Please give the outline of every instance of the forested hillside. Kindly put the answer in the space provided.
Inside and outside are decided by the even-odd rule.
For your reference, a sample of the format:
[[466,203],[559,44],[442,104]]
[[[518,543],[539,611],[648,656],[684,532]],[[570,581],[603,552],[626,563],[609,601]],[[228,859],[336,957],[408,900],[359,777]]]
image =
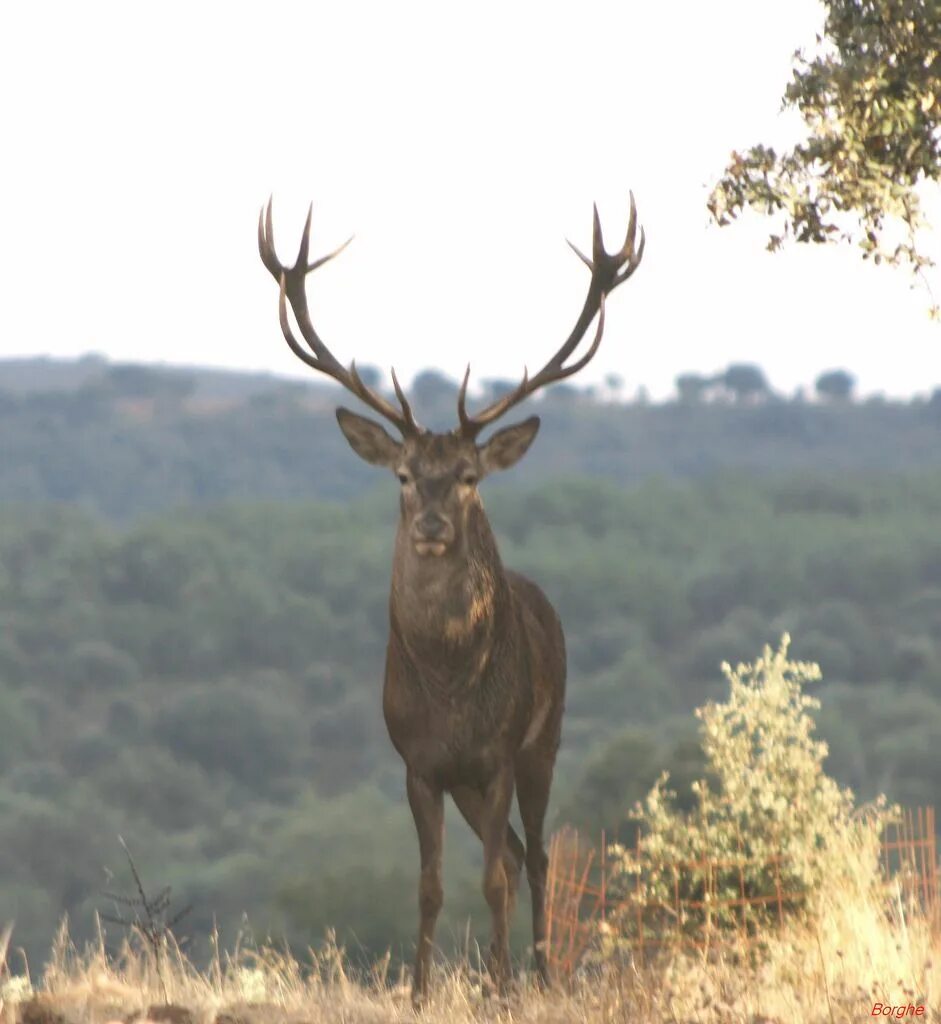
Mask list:
[[[92,357],[69,363],[32,360],[0,362],[0,501],[53,501],[74,504],[123,522],[159,511],[234,499],[347,499],[376,487],[380,478],[351,455],[334,422],[334,407],[350,400],[335,387],[215,371],[117,365]],[[930,400],[852,402],[846,389],[822,387],[820,403],[780,396],[769,387],[756,367],[734,366],[712,379],[682,374],[677,381],[680,399],[662,404],[595,400],[596,395],[559,384],[529,406],[544,416],[539,441],[509,478],[492,481],[492,487],[518,487],[574,475],[610,480],[629,487],[648,477],[699,479],[730,471],[757,474],[902,472],[941,467],[941,390]],[[432,371],[419,375],[411,390],[421,422],[448,428],[455,423],[457,383]],[[505,389],[507,382],[487,381],[484,390],[488,396]],[[365,379],[381,383],[379,371],[364,367]]]
[[[17,941],[40,963],[60,912],[69,910],[76,935],[90,934],[93,908],[115,911],[100,890],[132,887],[116,836],[124,836],[152,889],[172,883],[177,907],[195,903],[180,931],[206,937],[215,918],[229,941],[246,912],[253,927],[306,945],[334,924],[353,949],[409,948],[415,919],[415,843],[399,765],[383,731],[380,694],[391,542],[397,511],[396,484],[389,479],[367,496],[343,501],[246,501],[151,514],[133,525],[111,524],[89,511],[44,503],[3,503],[0,514],[0,920],[17,919]],[[483,489],[506,563],[539,579],[564,619],[570,656],[568,710],[550,825],[570,820],[587,829],[626,827],[626,810],[667,766],[681,783],[700,767],[691,708],[722,691],[719,661],[748,658],[789,629],[795,657],[818,659],[823,667],[821,729],[831,744],[830,771],[865,797],[881,790],[906,803],[931,802],[941,783],[941,470],[847,476],[822,471],[673,482],[647,477],[629,488],[572,475],[563,460],[552,482]],[[448,898],[442,944],[463,940],[466,918],[484,924],[476,847],[462,821],[448,828]],[[111,494],[134,492],[137,474],[110,466]],[[227,469],[250,486],[237,446],[229,448]],[[605,418],[589,408],[579,429],[600,431]],[[935,429],[922,409],[890,411],[923,422],[919,430]],[[669,409],[634,411],[671,422]]]

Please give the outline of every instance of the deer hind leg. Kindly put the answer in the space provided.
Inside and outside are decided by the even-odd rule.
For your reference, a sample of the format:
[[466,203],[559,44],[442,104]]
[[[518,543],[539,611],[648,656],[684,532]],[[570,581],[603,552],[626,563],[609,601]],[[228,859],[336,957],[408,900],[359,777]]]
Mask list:
[[545,896],[548,861],[543,839],[543,827],[552,779],[553,763],[548,759],[528,758],[524,756],[517,761],[516,770],[518,800],[526,838],[525,858],[532,905],[534,962],[540,983],[544,988],[550,985],[548,961]]
[[442,868],[443,836],[443,791],[411,772],[407,772],[407,794],[418,834],[421,862],[419,894],[420,923],[412,992],[413,1003],[418,1006],[424,1001],[428,991],[428,980],[435,926],[443,901]]
[[510,964],[508,928],[509,883],[504,863],[504,852],[507,845],[508,821],[514,786],[512,765],[505,765],[488,784],[483,796],[480,824],[484,853],[483,891],[491,912],[492,929],[489,968],[494,983],[500,996],[506,994],[510,977]]
[[[508,917],[512,917],[516,899],[520,876],[525,858],[525,849],[522,841],[512,827],[507,825],[506,843],[503,853],[503,861],[508,883]],[[452,788],[451,793],[455,803],[464,818],[478,837],[482,839],[481,827],[484,805],[483,794],[475,788],[463,785]]]

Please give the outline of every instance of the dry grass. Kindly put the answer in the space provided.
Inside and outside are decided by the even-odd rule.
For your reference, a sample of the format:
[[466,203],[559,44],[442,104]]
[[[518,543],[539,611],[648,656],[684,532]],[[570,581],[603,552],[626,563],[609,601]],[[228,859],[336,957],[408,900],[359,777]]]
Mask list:
[[[937,916],[930,919],[905,900],[900,882],[882,882],[875,859],[858,844],[847,845],[838,886],[814,897],[815,914],[764,935],[760,952],[752,940],[690,955],[675,954],[655,964],[634,964],[624,952],[584,967],[576,976],[545,995],[524,977],[506,1001],[492,996],[478,966],[465,961],[438,967],[422,1019],[431,1022],[501,1021],[540,1024],[631,1021],[691,1024],[846,1024],[872,1018],[873,1004],[925,1006],[920,1020],[941,1021],[941,944]],[[198,970],[171,941],[151,942],[145,933],[133,933],[117,957],[108,957],[103,939],[81,951],[74,948],[63,925],[43,976],[31,980],[3,968],[16,944],[8,929],[0,928],[0,1024],[340,1024],[366,1024],[414,1020],[406,971],[391,972],[388,957],[368,971],[355,971],[332,937],[301,962],[273,948],[217,950],[207,970]]]
[[[467,963],[438,968],[432,997],[421,1018],[430,1022],[510,1021],[519,1022],[698,1022],[702,1024],[800,1024],[860,1021],[870,1017],[874,1003],[925,1005],[923,1020],[941,1020],[941,955],[927,922],[904,911],[899,901],[889,914],[880,899],[841,900],[837,893],[816,925],[794,923],[781,935],[771,936],[760,960],[744,949],[692,957],[675,957],[657,966],[603,965],[544,996],[523,979],[507,1001],[488,996],[480,974]],[[17,977],[0,977],[0,1020],[5,1024],[103,1024],[110,1021],[164,1020],[172,1024],[363,1024],[414,1020],[405,973],[390,978],[387,960],[377,964],[370,975],[354,975],[340,948],[330,940],[303,967],[291,957],[270,949],[242,951],[216,957],[207,971],[198,971],[170,944],[159,966],[145,946],[131,941],[118,958],[107,958],[100,943],[80,953],[71,946],[64,929],[55,943],[51,962],[34,993]]]

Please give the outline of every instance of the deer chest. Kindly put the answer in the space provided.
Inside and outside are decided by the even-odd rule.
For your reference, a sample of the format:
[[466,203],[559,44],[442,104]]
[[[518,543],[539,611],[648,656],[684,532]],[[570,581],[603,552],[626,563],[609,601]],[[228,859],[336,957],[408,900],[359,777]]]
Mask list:
[[387,680],[384,698],[385,719],[392,742],[409,767],[427,777],[436,778],[444,787],[489,779],[501,764],[519,748],[525,733],[532,702],[528,690],[501,691],[493,680],[482,681],[482,685],[466,690],[440,693],[413,686],[396,685]]

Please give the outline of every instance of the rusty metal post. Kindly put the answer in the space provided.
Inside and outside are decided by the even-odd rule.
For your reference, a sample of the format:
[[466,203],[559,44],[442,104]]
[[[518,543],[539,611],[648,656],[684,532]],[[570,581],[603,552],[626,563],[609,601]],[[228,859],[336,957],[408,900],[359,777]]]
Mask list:
[[600,888],[600,912],[602,924],[606,921],[606,876],[607,870],[606,847],[606,832],[602,828],[601,837],[601,865]]

